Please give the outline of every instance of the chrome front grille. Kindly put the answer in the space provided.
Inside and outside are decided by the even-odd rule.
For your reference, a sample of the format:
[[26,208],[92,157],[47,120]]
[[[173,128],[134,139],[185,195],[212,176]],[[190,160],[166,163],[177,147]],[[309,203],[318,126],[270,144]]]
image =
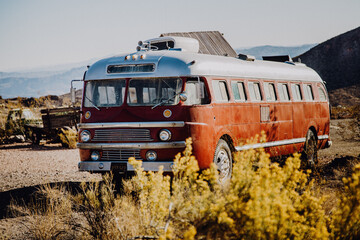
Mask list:
[[150,134],[150,130],[146,129],[97,129],[99,130],[95,130],[95,134],[93,139],[91,140],[96,141],[152,141]]
[[130,157],[134,157],[137,160],[142,160],[142,158],[140,156],[140,150],[136,149],[123,149],[119,150],[104,150],[102,155],[101,160],[106,161],[127,161]]

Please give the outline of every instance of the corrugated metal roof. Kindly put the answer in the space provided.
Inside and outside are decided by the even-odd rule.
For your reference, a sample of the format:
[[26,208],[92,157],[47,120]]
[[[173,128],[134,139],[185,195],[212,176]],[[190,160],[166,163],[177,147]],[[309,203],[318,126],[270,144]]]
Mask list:
[[205,54],[216,55],[224,56],[237,57],[237,55],[235,51],[230,45],[219,31],[202,31],[200,32],[184,32],[168,33],[164,33],[160,35],[160,37],[169,36],[187,37],[197,39],[199,42],[199,53]]

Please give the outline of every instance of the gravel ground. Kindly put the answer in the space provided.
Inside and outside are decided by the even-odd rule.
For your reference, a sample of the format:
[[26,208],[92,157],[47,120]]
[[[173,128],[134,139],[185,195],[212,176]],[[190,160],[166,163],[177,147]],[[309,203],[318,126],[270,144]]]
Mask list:
[[8,191],[8,190],[31,186],[54,182],[84,181],[97,180],[101,179],[101,176],[97,174],[92,174],[85,172],[79,172],[77,165],[79,161],[79,153],[77,149],[68,149],[62,148],[60,144],[43,144],[39,146],[34,146],[28,143],[17,143],[19,144],[4,145],[0,146],[0,157],[1,161],[0,174],[0,192]]

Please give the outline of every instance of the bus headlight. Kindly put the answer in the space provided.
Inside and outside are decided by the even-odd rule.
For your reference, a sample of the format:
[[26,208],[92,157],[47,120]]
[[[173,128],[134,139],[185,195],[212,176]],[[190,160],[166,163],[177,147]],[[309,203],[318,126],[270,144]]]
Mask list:
[[162,129],[159,134],[159,137],[161,141],[169,141],[171,138],[171,133],[170,131],[166,129]]
[[86,130],[85,130],[81,132],[80,137],[81,141],[84,142],[88,142],[90,140],[91,136],[90,132]]
[[100,159],[100,153],[97,151],[93,151],[91,154],[91,160],[96,161]]
[[155,161],[157,159],[157,155],[155,151],[151,150],[147,151],[146,155],[146,159],[149,161]]

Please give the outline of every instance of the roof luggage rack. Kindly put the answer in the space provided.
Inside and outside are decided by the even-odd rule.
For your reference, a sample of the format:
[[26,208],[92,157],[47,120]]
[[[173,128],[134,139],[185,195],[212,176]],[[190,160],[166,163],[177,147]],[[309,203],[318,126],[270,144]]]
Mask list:
[[267,61],[282,62],[293,62],[292,58],[288,55],[279,55],[275,56],[262,56],[263,60]]

